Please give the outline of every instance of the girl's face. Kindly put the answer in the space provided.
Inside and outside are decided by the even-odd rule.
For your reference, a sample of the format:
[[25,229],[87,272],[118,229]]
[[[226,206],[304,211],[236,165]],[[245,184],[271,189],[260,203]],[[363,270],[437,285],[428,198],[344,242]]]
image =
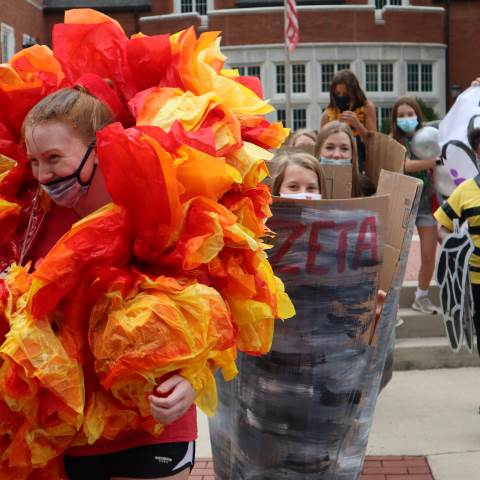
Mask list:
[[97,160],[93,145],[89,146],[75,131],[73,127],[60,121],[47,121],[32,127],[27,127],[25,133],[25,139],[27,155],[31,162],[32,174],[55,203],[61,206],[71,208],[79,204],[80,199],[87,199]]
[[315,172],[302,166],[293,164],[286,167],[283,181],[280,187],[279,194],[304,193],[320,193],[318,177]]
[[410,105],[406,104],[403,104],[398,107],[397,114],[397,118],[404,118],[415,117],[417,116],[415,111]]
[[345,132],[336,132],[329,135],[323,144],[320,150],[320,156],[324,158],[332,159],[337,160],[345,160],[352,159],[352,147],[351,143],[350,138]]
[[335,86],[334,94],[337,96],[348,96],[349,94],[348,89],[346,85],[342,83],[340,83]]

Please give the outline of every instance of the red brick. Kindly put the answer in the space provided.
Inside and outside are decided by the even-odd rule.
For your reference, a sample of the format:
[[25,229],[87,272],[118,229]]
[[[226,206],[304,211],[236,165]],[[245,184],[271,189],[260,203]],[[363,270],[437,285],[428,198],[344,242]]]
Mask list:
[[386,480],[386,476],[384,475],[372,475],[368,474],[370,475],[362,475],[360,478],[360,480]]
[[430,469],[427,464],[422,466],[409,466],[408,468],[408,472],[411,474],[424,474],[431,473]]
[[388,475],[386,476],[386,480],[434,480],[431,474],[421,474],[415,475],[417,474],[410,475],[406,474],[408,475]]
[[403,467],[383,466],[385,467],[380,467],[364,468],[363,472],[366,474],[406,474],[408,473],[407,466]]
[[366,459],[364,463],[364,468],[381,467],[382,465],[380,460],[376,461],[370,460],[371,459]]

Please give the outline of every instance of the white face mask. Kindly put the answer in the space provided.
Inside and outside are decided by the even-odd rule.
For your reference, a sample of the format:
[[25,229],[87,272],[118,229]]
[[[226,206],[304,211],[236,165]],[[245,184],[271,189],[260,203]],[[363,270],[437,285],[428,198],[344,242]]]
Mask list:
[[351,165],[352,163],[352,159],[336,159],[324,157],[320,157],[320,164],[323,165]]
[[280,197],[292,199],[298,199],[315,200],[319,200],[322,198],[321,194],[317,193],[311,193],[307,192],[305,193],[280,193]]

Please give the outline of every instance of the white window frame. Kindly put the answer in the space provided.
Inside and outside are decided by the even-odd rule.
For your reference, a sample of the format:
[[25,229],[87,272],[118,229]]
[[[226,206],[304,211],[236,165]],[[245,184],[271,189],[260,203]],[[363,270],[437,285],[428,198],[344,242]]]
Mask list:
[[377,8],[375,9],[381,10],[381,8],[383,8],[386,6],[410,6],[411,3],[410,0],[399,0],[401,1],[401,5],[397,5],[395,0],[382,0],[385,2],[384,7],[382,7],[379,9],[377,7],[377,0],[369,0],[369,5],[373,5]]
[[[192,11],[190,12],[182,12],[181,9],[181,0],[174,0],[174,13],[179,14],[192,14],[197,13],[196,5],[197,1],[198,0],[191,0],[192,2]],[[209,10],[210,11],[214,10],[214,0],[207,0],[207,14]]]
[[[293,132],[299,129],[308,127],[308,105],[301,104],[299,105],[291,105],[291,116],[289,126]],[[305,111],[305,122],[304,126],[299,126],[295,128],[294,123],[295,111],[301,111],[301,110]],[[276,107],[276,121],[280,121],[278,114],[279,111],[283,111],[286,116],[286,111],[284,105],[280,105]]]
[[[333,65],[333,73],[332,78],[339,71],[343,69],[338,67],[348,65],[348,69],[351,69],[353,61],[341,61],[343,62],[337,61],[326,61],[324,62],[322,61],[319,66],[320,70],[319,72],[320,84],[320,89],[321,93],[327,93],[331,92],[329,86],[328,89],[324,90],[323,87],[324,87],[323,82],[323,67],[327,65]],[[331,79],[329,83],[330,84],[331,83]]]
[[390,121],[391,119],[393,108],[393,104],[391,105],[383,105],[379,104],[381,105],[376,105],[377,123],[377,130],[381,132],[382,122],[382,114],[386,109],[390,110],[389,115]]
[[[364,66],[364,77],[365,93],[393,93],[396,91],[395,86],[395,63],[387,61],[382,62],[372,61],[365,61]],[[382,90],[382,72],[381,65],[392,65],[392,90]],[[377,76],[377,90],[372,90],[368,89],[367,78],[367,65],[377,65],[377,70],[376,74]]]
[[1,59],[2,63],[7,62],[15,53],[15,32],[14,28],[7,24],[1,22],[0,28],[0,32],[1,54],[2,58]]
[[[300,96],[304,96],[308,94],[309,88],[309,79],[310,71],[308,62],[299,61],[290,64],[291,70],[291,77],[290,75],[291,86],[290,84],[291,89],[290,94],[295,97]],[[300,92],[294,92],[294,76],[293,71],[295,66],[302,65],[304,66],[304,82],[305,90]],[[284,71],[284,79],[286,82],[285,67],[284,63],[276,63],[274,66],[274,86],[273,90],[276,96],[283,96],[287,92],[280,92],[277,90],[278,86],[277,67],[283,67]]]
[[[434,83],[435,75],[434,73],[435,65],[433,62],[419,61],[405,61],[405,86],[406,92],[410,93],[423,94],[430,94],[434,93],[435,89]],[[408,73],[408,65],[416,65],[417,69],[418,79],[418,90],[413,90],[409,88]],[[422,65],[431,65],[431,90],[422,90],[422,79],[423,81]]]
[[[263,67],[261,63],[250,63],[246,64],[235,64],[229,68],[236,70],[240,70],[239,71],[240,76],[256,76],[251,74],[249,71],[250,68],[254,68],[258,67],[260,69],[260,73],[259,78],[262,79],[263,71]],[[241,71],[243,68],[243,72]]]

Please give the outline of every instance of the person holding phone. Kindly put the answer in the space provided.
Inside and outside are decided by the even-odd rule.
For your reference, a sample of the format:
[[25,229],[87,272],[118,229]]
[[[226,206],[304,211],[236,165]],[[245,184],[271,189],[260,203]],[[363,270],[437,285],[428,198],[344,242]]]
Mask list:
[[361,88],[357,78],[354,73],[350,70],[345,69],[337,72],[333,78],[330,88],[330,101],[322,115],[321,120],[321,127],[332,121],[337,120],[347,123],[349,125],[356,140],[359,157],[360,171],[363,172],[365,164],[365,143],[367,135],[369,131],[376,131],[376,114],[375,105],[371,101],[367,99],[365,94]]

